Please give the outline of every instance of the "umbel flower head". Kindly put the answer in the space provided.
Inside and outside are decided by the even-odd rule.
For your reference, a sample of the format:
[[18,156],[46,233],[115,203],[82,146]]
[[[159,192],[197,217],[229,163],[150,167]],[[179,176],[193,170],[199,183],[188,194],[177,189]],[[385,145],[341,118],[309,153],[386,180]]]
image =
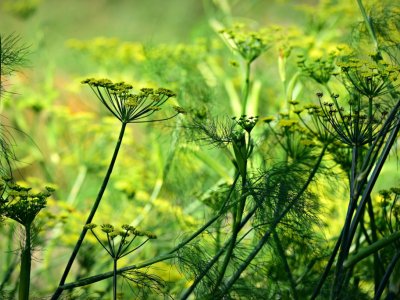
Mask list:
[[312,78],[320,84],[325,85],[330,79],[333,71],[335,67],[334,63],[337,56],[336,51],[331,51],[326,59],[319,58],[313,59],[313,63],[305,63],[306,59],[302,54],[298,55],[299,60],[297,62],[298,67],[300,68],[301,72]]
[[[110,256],[116,260],[117,260],[127,255],[136,250],[145,244],[148,240],[153,239],[157,239],[157,236],[153,233],[149,231],[143,232],[127,224],[122,225],[122,231],[116,231],[113,225],[109,224],[105,224],[101,225],[101,229],[107,236],[108,247],[102,243],[98,237],[93,230],[98,226],[93,223],[89,223],[84,226],[84,228],[90,230],[104,249],[105,249]],[[143,237],[144,235],[148,238],[138,246],[131,250],[129,249],[133,241],[138,237]],[[122,238],[121,239],[118,247],[115,240],[118,236]],[[129,236],[132,239],[128,240]]]
[[37,215],[47,204],[47,198],[51,196],[51,192],[56,191],[52,188],[46,187],[47,192],[29,193],[32,188],[25,188],[12,182],[12,179],[8,176],[3,176],[4,183],[0,183],[0,189],[2,193],[0,200],[0,214],[5,217],[12,219],[24,226],[32,224],[32,223]]
[[400,72],[400,68],[396,66],[392,66],[387,62],[383,60],[379,60],[377,64],[373,61],[377,59],[378,52],[367,52],[366,54],[370,56],[370,60],[363,60],[350,57],[349,62],[337,62],[336,64],[341,68],[341,72],[332,72],[332,74],[336,76],[340,75],[343,83],[347,86],[351,86],[360,93],[371,99],[385,94],[398,87],[400,84],[396,83],[398,76]]
[[241,115],[241,117],[237,120],[236,121],[236,117],[231,118],[243,129],[249,133],[251,132],[257,123],[259,119],[259,117],[257,116],[252,116],[247,118],[247,116],[245,115]]
[[252,31],[247,32],[243,30],[245,26],[244,24],[237,24],[231,29],[223,29],[218,32],[224,35],[227,39],[232,41],[234,49],[238,51],[241,56],[248,62],[252,62],[254,60],[264,52],[268,50],[277,40],[282,39],[282,36],[278,33],[282,28],[277,26],[273,26],[266,28],[261,28],[258,32]]
[[[361,97],[358,99],[349,101],[349,111],[346,113],[343,107],[336,106],[338,95],[332,94],[331,96],[334,102],[322,102],[323,93],[317,93],[321,108],[321,111],[317,109],[313,109],[320,122],[330,134],[337,139],[350,146],[361,146],[373,142],[381,129],[388,112],[378,104],[373,105],[372,115],[369,118],[365,112],[364,114],[363,106],[361,103]],[[385,131],[389,131],[399,124],[399,120],[397,117],[395,120]],[[324,119],[325,117],[332,127],[328,128],[325,124],[326,123]]]
[[115,83],[108,79],[103,79],[97,80],[92,78],[81,81],[82,84],[88,84],[99,99],[114,116],[124,123],[138,123],[162,121],[170,119],[179,114],[187,114],[186,110],[178,106],[174,106],[175,114],[168,118],[153,120],[145,120],[145,119],[161,109],[161,107],[169,98],[178,96],[173,91],[163,88],[159,88],[155,90],[151,88],[141,88],[139,94],[131,94],[132,85],[123,82]]

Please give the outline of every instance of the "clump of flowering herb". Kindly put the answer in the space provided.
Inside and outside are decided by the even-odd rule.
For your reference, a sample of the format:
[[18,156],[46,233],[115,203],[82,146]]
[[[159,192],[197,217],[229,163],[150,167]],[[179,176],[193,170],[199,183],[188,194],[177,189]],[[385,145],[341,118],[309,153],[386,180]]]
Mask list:
[[[266,122],[271,130],[280,146],[284,149],[288,156],[294,160],[298,161],[303,160],[309,155],[316,145],[312,138],[308,135],[306,127],[301,126],[299,125],[300,121],[293,119],[288,119],[288,114],[283,113],[278,121],[277,126],[272,127],[270,123],[271,117]],[[295,102],[296,106],[299,103]]]
[[143,120],[156,112],[162,110],[161,106],[169,99],[178,95],[174,92],[165,88],[151,89],[153,88],[141,88],[139,94],[133,94],[129,91],[133,89],[132,85],[122,82],[114,83],[108,79],[103,79],[97,80],[93,78],[89,78],[82,81],[82,84],[88,84],[101,102],[102,102],[111,113],[123,123],[138,123],[162,121],[170,119],[179,114],[187,114],[186,110],[178,106],[174,106],[176,114],[168,118],[153,120]]
[[384,60],[380,60],[376,63],[378,52],[366,52],[366,54],[371,58],[367,60],[363,60],[356,58],[350,58],[348,62],[337,62],[336,64],[341,68],[341,72],[334,72],[333,75],[340,76],[341,80],[346,86],[350,86],[357,91],[370,99],[384,95],[399,86],[400,84],[392,85],[396,82],[400,72],[400,68],[392,65]]
[[393,187],[388,190],[384,189],[379,191],[378,193],[381,199],[381,203],[380,201],[379,204],[384,214],[382,214],[384,223],[386,223],[388,230],[387,234],[392,234],[400,230],[400,205],[399,201],[400,197],[400,188],[396,187]]
[[[293,110],[298,116],[303,125],[308,129],[310,134],[323,143],[331,143],[335,138],[328,132],[334,130],[333,129],[330,123],[323,113],[322,113],[320,109],[320,105],[310,103],[303,106],[303,109]],[[307,124],[300,114],[304,110],[306,110],[311,118],[311,124]],[[328,131],[324,128],[330,129]]]
[[[384,121],[389,112],[380,105],[376,103],[372,108],[372,112],[364,112],[365,105],[362,104],[362,99],[360,98],[349,101],[349,109],[345,113],[345,109],[337,104],[337,99],[339,95],[331,94],[333,102],[322,102],[323,93],[317,93],[321,108],[321,110],[316,109],[314,110],[320,122],[330,134],[337,139],[350,146],[361,146],[373,142],[381,129]],[[398,125],[399,120],[397,119],[387,128],[384,130],[389,131]],[[325,125],[324,118],[329,122],[332,127],[330,129]]]
[[280,32],[283,28],[276,26],[262,28],[257,31],[244,31],[245,25],[243,24],[237,24],[231,29],[223,29],[218,32],[233,43],[230,45],[242,56],[245,61],[250,62],[254,61],[258,57],[263,53],[269,49],[278,40],[282,39]]
[[29,62],[26,57],[29,52],[29,46],[23,45],[18,45],[20,41],[20,36],[12,34],[8,35],[0,34],[0,76],[3,76],[3,78],[0,77],[0,97],[4,89],[4,83],[3,79],[7,76],[14,74],[12,73],[20,72],[22,67],[26,66]]
[[303,54],[298,55],[299,60],[297,62],[298,67],[300,68],[301,72],[312,78],[317,82],[325,86],[331,78],[332,72],[335,68],[335,61],[338,54],[334,51],[330,51],[326,59],[318,58],[313,59],[313,62],[306,64],[306,58]]
[[246,118],[246,115],[242,115],[237,121],[235,116],[232,120],[236,121],[239,126],[243,128],[246,132],[250,133],[257,123],[259,119],[259,117],[257,116],[253,116]]
[[270,117],[265,117],[260,119],[259,121],[264,122],[268,124],[276,120],[275,117],[269,116]]
[[[114,261],[113,291],[114,299],[117,299],[117,294],[116,290],[117,286],[117,261],[122,258],[133,252],[141,247],[151,239],[157,239],[157,235],[149,231],[142,232],[134,227],[127,224],[122,225],[122,230],[115,230],[114,226],[110,224],[104,224],[100,226],[102,231],[106,234],[106,238],[107,242],[103,243],[96,234],[93,229],[94,229],[98,226],[93,223],[89,223],[84,226],[85,229],[90,230],[100,244],[113,259]],[[131,250],[131,246],[137,237],[146,237],[146,240],[136,247]],[[118,245],[117,237],[119,237],[119,243]]]
[[46,192],[30,193],[31,188],[22,187],[14,182],[12,177],[8,175],[1,176],[3,182],[0,183],[0,190],[1,194],[0,199],[0,217],[12,219],[23,226],[25,233],[23,245],[23,249],[21,249],[21,267],[19,289],[19,299],[28,300],[29,298],[31,265],[32,247],[32,238],[35,233],[34,221],[39,212],[46,206],[47,200],[55,190],[50,187],[46,187]]

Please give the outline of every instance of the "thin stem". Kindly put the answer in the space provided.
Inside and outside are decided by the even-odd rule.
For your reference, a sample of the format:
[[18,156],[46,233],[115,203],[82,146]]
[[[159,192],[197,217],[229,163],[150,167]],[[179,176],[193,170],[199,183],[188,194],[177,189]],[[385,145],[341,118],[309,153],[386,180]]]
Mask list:
[[[220,249],[214,256],[213,258],[202,271],[198,277],[196,278],[194,282],[186,292],[181,299],[182,300],[183,300],[187,299],[194,290],[196,286],[200,283],[203,278],[212,267],[218,260],[225,250],[226,248],[230,243],[231,237],[230,237]],[[256,211],[257,207],[256,205],[246,216],[243,220],[240,225],[240,229],[247,223]]]
[[348,238],[351,222],[355,208],[356,208],[357,200],[354,196],[355,179],[357,174],[358,148],[357,146],[353,146],[352,153],[351,181],[350,182],[350,201],[348,207],[345,223],[343,228],[343,232],[340,249],[333,282],[332,285],[330,299],[337,298],[340,291],[341,284],[342,280],[342,275],[343,263],[347,256],[345,249],[347,244],[349,243]]
[[146,241],[142,243],[137,247],[121,256],[119,257],[121,258],[127,255],[141,247],[148,241],[150,240],[148,238]]
[[91,231],[92,233],[100,244],[107,252],[112,258],[113,256],[109,251],[105,245],[104,247],[104,245],[97,236],[91,228]]
[[[353,219],[350,230],[349,240],[351,241],[353,239],[357,227],[363,214],[367,200],[368,195],[370,195],[372,188],[373,188],[385,162],[395,141],[400,128],[398,123],[392,130],[372,173],[367,184],[365,188],[360,202],[356,213]],[[359,183],[359,187],[355,193],[358,195],[368,176],[378,155],[379,150],[383,143],[384,138],[388,132],[384,133],[380,132],[382,140],[378,147],[375,151],[374,157],[373,157],[369,166],[366,166],[366,170],[363,173],[363,177],[358,179]],[[390,120],[394,119],[395,115],[400,104],[400,98],[395,107],[392,111],[385,124],[390,122]],[[371,149],[367,156],[371,155],[372,149]],[[374,144],[377,142],[375,140]]]
[[369,33],[371,39],[374,45],[375,49],[379,48],[378,47],[378,43],[372,27],[369,21],[364,7],[361,0],[357,0],[358,4],[359,4],[360,10],[363,16],[365,24]]
[[21,269],[20,273],[19,292],[19,300],[29,300],[30,281],[31,265],[31,224],[27,224],[29,225],[25,225],[25,246],[22,251],[21,258]]
[[365,247],[356,254],[347,260],[346,260],[344,264],[344,268],[348,268],[354,265],[363,259],[378,251],[383,248],[400,239],[400,231],[397,231],[397,232],[383,238],[369,246]]
[[246,114],[246,110],[248,97],[249,92],[250,76],[250,66],[251,62],[246,62],[246,72],[245,83],[243,92],[242,105],[242,115],[244,115]]
[[[372,203],[370,194],[368,197],[367,210],[370,220],[371,234],[372,238],[372,242],[375,243],[378,241],[377,232],[377,228],[375,223],[375,219],[373,209]],[[375,289],[375,293],[377,292],[379,284],[381,280],[380,263],[378,251],[373,254],[374,262],[374,275]]]
[[293,207],[297,202],[308,187],[315,175],[318,169],[327,148],[327,144],[325,144],[316,163],[307,180],[299,192],[296,196],[283,211],[274,221],[271,227],[272,228],[267,231],[263,237],[253,250],[252,252],[231,278],[222,292],[223,295],[228,291],[239,278],[242,273],[248,266],[254,258],[262,248],[264,244],[268,241],[271,233],[271,229],[273,229],[277,226],[282,219]]
[[113,299],[116,300],[117,300],[117,260],[115,257],[113,267]]
[[400,257],[400,256],[399,252],[396,252],[381,282],[373,300],[379,300],[393,271]]
[[223,210],[233,191],[235,187],[237,181],[239,177],[239,172],[237,172],[237,174],[233,183],[223,204],[217,214],[212,218],[205,224],[192,235],[186,239],[181,243],[169,251],[167,254],[171,254],[175,252],[184,246],[195,238],[210,226],[222,215],[224,210]]
[[[244,197],[240,202],[237,207],[237,209],[235,206],[234,215],[234,220],[232,238],[228,249],[225,256],[224,261],[221,268],[220,273],[217,279],[215,284],[215,288],[219,288],[218,287],[222,281],[228,265],[232,255],[233,250],[235,246],[236,240],[240,229],[240,225],[242,218],[245,206],[246,201],[246,197]],[[246,178],[242,176],[242,194],[246,192],[245,188],[246,186]],[[248,164],[246,160],[245,165]]]
[[296,291],[296,283],[293,278],[284,250],[278,235],[275,228],[273,228],[272,231],[273,236],[276,244],[277,244],[278,252],[281,258],[284,265],[285,270],[290,283],[292,288],[292,291],[294,299],[298,300],[299,298]]
[[[91,223],[102,198],[113,169],[123,138],[126,126],[126,123],[121,123],[121,128],[118,140],[108,169],[94,204],[86,222],[86,224]],[[87,228],[83,228],[83,229],[77,242],[72,253],[61,279],[59,285],[59,287],[54,294],[51,299],[53,300],[58,299],[62,292],[60,286],[63,286],[65,282],[74,261],[76,257],[84,239],[87,232]]]
[[[83,286],[95,283],[114,276],[114,271],[104,273],[83,279],[78,281],[66,284],[59,287],[61,291]],[[176,255],[172,254],[168,255],[164,254],[165,255],[158,256],[144,262],[134,265],[122,268],[117,270],[116,273],[117,275],[131,270],[140,269],[154,264],[168,259],[176,258]]]

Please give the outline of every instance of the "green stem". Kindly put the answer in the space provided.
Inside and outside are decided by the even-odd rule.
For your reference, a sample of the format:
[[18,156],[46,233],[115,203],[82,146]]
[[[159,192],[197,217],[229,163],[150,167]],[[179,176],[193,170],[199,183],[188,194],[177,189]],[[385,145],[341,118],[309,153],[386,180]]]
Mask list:
[[383,238],[379,240],[371,245],[364,248],[358,252],[358,253],[347,260],[343,263],[344,268],[348,268],[354,265],[358,262],[383,248],[392,243],[400,239],[400,231],[397,231],[397,232]]
[[31,267],[31,224],[27,224],[29,225],[25,225],[25,246],[22,251],[21,258],[21,270],[20,274],[19,293],[19,300],[29,300],[30,279]]
[[242,273],[248,266],[262,248],[264,244],[268,241],[271,233],[271,229],[276,228],[276,227],[285,215],[290,211],[300,198],[307,189],[309,185],[314,177],[318,169],[327,148],[327,144],[325,144],[316,163],[307,180],[299,192],[296,196],[283,211],[274,221],[271,227],[272,228],[267,231],[263,237],[253,250],[251,254],[248,256],[244,262],[238,269],[226,285],[224,290],[222,292],[223,295],[228,291],[239,278]]
[[250,81],[250,66],[251,62],[246,62],[246,73],[244,89],[243,93],[242,104],[242,115],[245,115],[246,113],[247,102],[248,98]]
[[113,270],[113,299],[116,300],[117,300],[117,260],[115,257],[114,261]]
[[355,209],[357,205],[357,198],[354,197],[354,193],[355,183],[357,172],[358,150],[358,146],[353,146],[352,153],[351,181],[350,182],[350,201],[348,207],[345,223],[343,228],[343,232],[339,254],[337,264],[335,269],[335,273],[334,278],[331,289],[330,300],[337,299],[341,287],[342,279],[343,264],[347,256],[346,250],[348,244],[352,242],[348,240],[349,232],[352,218]]
[[[372,242],[375,243],[378,241],[376,223],[375,225],[375,220],[372,203],[370,194],[368,197],[367,207],[367,211],[370,219],[371,234],[372,238]],[[374,276],[375,288],[375,292],[377,292],[381,279],[380,264],[379,256],[378,252],[373,253],[374,261]]]
[[396,252],[391,262],[377,291],[373,300],[379,300],[383,292],[396,265],[400,257],[400,253],[398,252]]
[[[229,247],[226,254],[218,277],[215,284],[215,288],[219,288],[218,287],[222,281],[228,265],[231,258],[234,247],[236,242],[237,236],[240,230],[240,226],[242,219],[246,201],[246,197],[243,197],[243,198],[235,209],[234,212],[234,221],[232,237]],[[242,197],[246,192],[246,178],[242,176]],[[247,160],[246,163],[247,165]]]
[[[122,141],[127,123],[122,122],[119,137],[115,148],[113,156],[106,174],[94,204],[87,220],[85,224],[91,223],[102,198],[113,169]],[[64,272],[60,282],[59,287],[51,299],[58,299],[62,292],[59,288],[64,285],[69,272],[76,257],[83,241],[87,232],[87,228],[83,228],[83,229],[72,253]]]
[[[218,260],[230,243],[230,241],[232,237],[231,236],[214,256],[212,259],[206,266],[192,284],[182,297],[181,300],[186,300],[194,290],[197,285],[199,284],[202,279],[212,267]],[[243,220],[240,225],[240,229],[247,223],[256,211],[257,207],[256,205],[246,216]]]
[[362,0],[357,0],[358,4],[359,4],[360,10],[364,19],[365,24],[369,33],[371,39],[374,45],[375,49],[379,48],[378,47],[378,44],[377,39],[375,35],[374,31],[370,23],[364,7],[362,3]]
[[[63,285],[58,288],[61,290],[67,290],[95,283],[106,279],[114,276],[114,271],[110,271],[105,273],[86,278],[81,280]],[[158,256],[144,262],[134,265],[115,270],[117,275],[131,270],[140,269],[168,259],[176,258],[176,254],[165,255]]]
[[276,245],[277,243],[278,252],[281,258],[284,265],[285,270],[291,286],[294,299],[297,300],[299,299],[296,290],[296,283],[293,278],[284,250],[278,235],[276,231],[276,228],[272,228],[272,234],[274,238]]
[[319,281],[310,299],[311,300],[315,300],[318,295],[323,284],[328,276],[330,270],[333,264],[338,251],[341,244],[341,240],[343,235],[343,231],[341,231],[341,233],[332,252],[329,260],[326,267],[325,266],[324,272]]

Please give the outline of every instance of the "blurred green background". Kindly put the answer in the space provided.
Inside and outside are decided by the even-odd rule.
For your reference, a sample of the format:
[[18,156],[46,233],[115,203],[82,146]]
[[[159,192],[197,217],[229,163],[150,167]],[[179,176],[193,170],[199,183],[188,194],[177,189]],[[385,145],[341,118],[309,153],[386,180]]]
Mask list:
[[[43,227],[43,250],[36,252],[32,275],[32,290],[39,296],[51,295],[54,290],[96,195],[112,154],[120,125],[100,104],[88,87],[79,83],[86,77],[109,78],[115,81],[124,80],[135,88],[164,86],[178,93],[177,103],[188,110],[190,116],[200,118],[238,115],[244,68],[239,56],[227,47],[216,30],[241,22],[254,29],[268,25],[280,25],[287,29],[284,42],[293,48],[287,66],[287,79],[297,73],[296,54],[303,53],[312,56],[324,55],[341,44],[348,42],[351,30],[361,20],[356,1],[338,1],[176,0],[120,0],[79,1],[1,0],[0,5],[0,34],[20,34],[22,44],[30,45],[29,67],[6,79],[8,93],[2,102],[2,120],[15,138],[15,152],[20,161],[13,172],[18,182],[38,188],[47,185],[58,188],[54,198],[39,216]],[[180,116],[165,123],[130,125],[103,201],[95,218],[95,223],[110,223],[116,226],[131,222],[140,229],[154,231],[160,237],[121,262],[121,266],[136,263],[162,253],[177,243],[184,235],[198,227],[210,214],[210,205],[205,200],[211,190],[232,179],[234,171],[223,151],[192,142],[195,137],[184,127],[190,123],[190,117]],[[280,43],[257,60],[251,74],[252,83],[248,113],[262,117],[275,114],[284,108],[284,93],[278,69]],[[111,262],[90,234],[69,277],[69,281],[111,270]],[[344,176],[339,179],[337,191],[322,198],[326,206],[326,227],[321,236],[329,237],[337,235],[346,201],[346,180]],[[3,275],[13,265],[18,265],[17,256],[8,250],[16,249],[15,226],[11,222],[0,228],[0,264]],[[170,261],[157,265],[159,270],[149,270],[169,281],[171,296],[176,297],[190,284]],[[304,78],[298,85],[297,99],[306,103],[315,101],[314,94],[324,88]],[[394,157],[379,179],[379,189],[397,186],[398,166]],[[88,291],[95,296],[110,288],[111,279],[91,285]],[[258,138],[263,140],[266,156],[275,156],[276,146],[260,132]],[[8,290],[13,290],[17,280],[18,267],[7,284]],[[339,92],[344,90],[333,78],[331,88]],[[171,107],[165,107],[161,113],[168,117],[173,111]],[[239,68],[234,68],[229,63],[229,59],[239,60]],[[129,297],[133,297],[128,288],[123,287]]]

